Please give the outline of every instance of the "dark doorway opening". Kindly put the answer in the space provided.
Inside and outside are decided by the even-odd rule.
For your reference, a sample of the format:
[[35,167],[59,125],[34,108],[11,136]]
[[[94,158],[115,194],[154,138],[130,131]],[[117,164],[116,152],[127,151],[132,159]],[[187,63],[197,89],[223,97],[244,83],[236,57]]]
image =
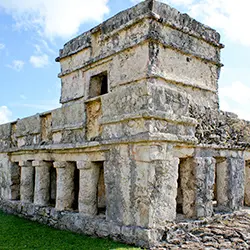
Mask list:
[[75,166],[74,175],[74,198],[72,207],[74,211],[75,210],[78,211],[78,205],[79,193],[80,177],[80,173],[79,168],[78,170]]
[[106,210],[106,190],[105,186],[104,169],[104,162],[97,162],[99,169],[98,185],[97,188],[97,214],[104,214],[105,216]]

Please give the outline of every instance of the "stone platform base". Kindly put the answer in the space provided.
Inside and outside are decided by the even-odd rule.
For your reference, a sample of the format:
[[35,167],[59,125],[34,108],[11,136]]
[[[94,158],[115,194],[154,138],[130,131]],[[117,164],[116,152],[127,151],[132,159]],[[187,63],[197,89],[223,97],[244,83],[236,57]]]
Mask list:
[[81,234],[86,235],[103,238],[110,238],[116,241],[128,244],[144,247],[150,247],[154,246],[161,236],[160,230],[147,229],[138,227],[128,226],[124,226],[116,224],[115,223],[106,221],[104,215],[100,215],[95,217],[86,217],[75,211],[58,211],[51,207],[45,207],[36,205],[29,203],[25,203],[18,201],[8,201],[0,199],[0,209],[5,212],[11,214],[17,215],[21,217],[63,230],[67,230]]
[[250,249],[250,210],[246,209],[237,212],[225,214],[217,214],[210,218],[206,218],[199,220],[185,220],[174,223],[167,223],[164,229],[148,229],[137,227],[119,225],[112,222],[107,222],[104,215],[100,215],[95,217],[86,217],[74,211],[57,211],[52,207],[43,207],[28,203],[23,203],[19,201],[8,201],[0,199],[0,209],[7,213],[13,214],[57,228],[95,237],[108,238],[124,243],[152,249],[229,249]]

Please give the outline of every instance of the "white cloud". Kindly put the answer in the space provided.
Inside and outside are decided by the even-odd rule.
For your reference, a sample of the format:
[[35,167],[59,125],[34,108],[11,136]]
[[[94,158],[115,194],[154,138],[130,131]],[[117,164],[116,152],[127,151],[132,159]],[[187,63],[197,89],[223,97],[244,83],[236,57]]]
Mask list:
[[[250,5],[250,0],[238,0],[237,2],[234,0],[164,0],[162,1],[174,7],[179,8],[177,7],[185,8],[189,14],[193,17],[210,26],[214,28],[219,29],[231,40],[235,42],[243,45],[250,46],[250,32],[248,32],[249,28],[249,18],[248,20]],[[134,3],[140,2],[140,0],[130,0]]]
[[21,60],[13,60],[11,64],[6,66],[8,67],[18,72],[19,72],[23,69],[25,62]]
[[0,50],[3,50],[5,48],[5,44],[1,43],[0,44]]
[[234,82],[230,85],[226,87],[221,87],[220,89],[220,93],[221,97],[227,97],[231,99],[233,101],[239,104],[245,104],[250,103],[250,87],[249,87],[238,81],[236,82]]
[[49,64],[49,58],[47,54],[43,54],[41,55],[34,55],[30,57],[30,63],[34,66],[32,67],[38,68],[42,68]]
[[8,108],[7,106],[0,106],[0,124],[7,123],[11,121],[12,113]]
[[237,81],[228,86],[219,88],[220,106],[222,110],[233,112],[239,115],[240,118],[250,120],[250,109],[249,111],[250,103],[250,94],[249,96],[250,91],[250,87],[249,87],[241,82]]
[[249,18],[248,20],[250,5],[250,0],[238,0],[236,3],[235,0],[200,0],[199,3],[189,6],[190,14],[198,18],[208,25],[209,25],[215,28],[220,29],[224,32],[227,37],[233,41],[250,47],[250,33],[248,32],[249,28]]
[[70,0],[72,1],[64,0],[19,0],[17,1],[1,0],[0,5],[4,10],[15,18],[17,26],[27,29],[34,28],[42,35],[44,35],[48,38],[61,37],[68,37],[74,35],[78,30],[81,24],[88,21],[96,21],[100,22],[103,18],[104,14],[108,14],[109,10],[107,6],[108,0]]

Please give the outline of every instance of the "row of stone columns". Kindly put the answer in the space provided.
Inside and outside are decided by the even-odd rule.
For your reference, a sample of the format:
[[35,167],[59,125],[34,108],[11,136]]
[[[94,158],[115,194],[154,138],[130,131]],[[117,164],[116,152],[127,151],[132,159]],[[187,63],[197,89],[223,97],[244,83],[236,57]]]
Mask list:
[[[244,198],[244,180],[245,162],[243,158],[236,158],[230,157],[217,159],[212,157],[193,157],[193,158],[182,159],[180,166],[180,184],[182,192],[182,206],[183,212],[186,217],[202,217],[211,216],[213,212],[213,199],[217,200],[217,206],[222,210],[236,210],[243,206]],[[216,183],[216,193],[214,193],[214,186]]]
[[[19,165],[21,168],[21,182],[20,191],[21,201],[26,202],[33,202],[38,205],[47,206],[50,200],[50,187],[51,183],[50,171],[52,167],[56,168],[56,204],[55,208],[58,210],[68,210],[72,209],[75,197],[74,192],[79,192],[78,205],[79,212],[92,216],[97,215],[97,193],[99,174],[99,165],[94,162],[78,161],[76,163],[72,162],[58,162],[36,161],[20,161]],[[80,180],[79,190],[75,190],[74,176],[76,167],[78,168],[80,172],[79,176]]]
[[[178,158],[169,158],[169,164],[164,165],[164,172],[167,178],[162,177],[162,191],[160,195],[163,204],[159,203],[159,207],[163,207],[164,215],[174,213],[175,195],[177,188],[177,182],[178,168],[180,168],[180,184],[182,191],[182,206],[183,212],[186,217],[203,217],[212,215],[213,211],[213,187],[215,183],[215,176],[217,176],[216,180],[217,186],[216,198],[218,206],[233,210],[238,209],[243,205],[244,195],[244,174],[245,162],[243,158],[231,157],[217,159],[212,157],[193,157],[191,158],[182,159],[180,165]],[[97,214],[97,210],[98,196],[97,198],[98,183],[100,176],[100,164],[97,162],[88,162],[84,161],[70,162],[23,161],[22,161],[20,161],[21,171],[21,186],[20,190],[21,196],[21,200],[25,202],[34,202],[36,204],[45,206],[48,205],[50,198],[50,171],[53,166],[56,170],[57,175],[56,182],[56,210],[71,210],[75,199],[75,185],[74,181],[76,168],[79,169],[79,175],[78,208],[79,212],[89,216],[93,216]],[[138,180],[137,186],[144,185],[144,179]],[[174,180],[168,176],[173,176],[173,172],[175,173]],[[173,205],[169,206],[170,199]],[[143,164],[143,169],[148,170]],[[145,190],[149,187],[145,185]],[[158,161],[153,164],[159,164]],[[171,171],[166,171],[170,169],[171,164]]]

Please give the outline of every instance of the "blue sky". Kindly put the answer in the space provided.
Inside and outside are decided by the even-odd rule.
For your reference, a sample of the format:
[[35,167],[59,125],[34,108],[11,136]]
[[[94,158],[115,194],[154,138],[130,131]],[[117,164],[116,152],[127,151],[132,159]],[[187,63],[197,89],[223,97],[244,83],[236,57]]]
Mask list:
[[[106,19],[138,2],[137,0],[47,0],[0,0],[0,73],[1,77],[0,84],[1,95],[0,102],[0,124],[59,107],[60,87],[60,81],[57,77],[60,67],[54,60],[63,44],[73,37],[86,31]],[[225,66],[222,71],[219,82],[220,104],[223,110],[235,112],[242,118],[250,120],[250,64],[250,36],[248,24],[248,12],[250,5],[250,0],[238,0],[236,5],[234,0],[164,0],[169,4],[182,12],[186,12],[198,20],[218,30],[221,34],[221,40],[226,46],[222,53],[222,62]]]

